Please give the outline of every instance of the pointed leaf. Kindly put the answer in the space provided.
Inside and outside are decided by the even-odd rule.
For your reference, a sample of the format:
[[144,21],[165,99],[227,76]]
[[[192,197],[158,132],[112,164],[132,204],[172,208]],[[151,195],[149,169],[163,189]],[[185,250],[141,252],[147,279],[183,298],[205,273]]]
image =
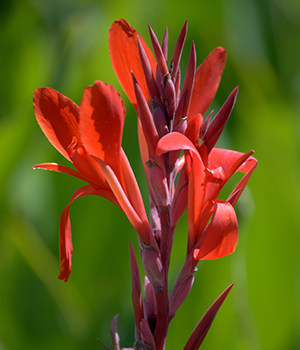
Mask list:
[[212,150],[219,138],[229,118],[231,113],[234,106],[238,91],[238,87],[236,87],[231,93],[212,121],[208,127],[206,132],[203,137],[206,146],[208,151],[208,153]]
[[198,350],[203,341],[207,333],[210,328],[213,321],[219,309],[233,286],[233,284],[231,284],[215,301],[210,307],[200,321],[194,330],[185,346],[183,350]]

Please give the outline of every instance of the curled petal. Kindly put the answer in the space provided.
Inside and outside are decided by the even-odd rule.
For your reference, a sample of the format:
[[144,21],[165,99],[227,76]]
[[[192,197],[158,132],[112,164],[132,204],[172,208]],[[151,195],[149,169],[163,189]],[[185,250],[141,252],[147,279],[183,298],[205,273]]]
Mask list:
[[201,160],[200,156],[197,150],[191,141],[184,135],[180,133],[176,132],[173,132],[166,135],[160,139],[157,145],[156,152],[159,155],[172,151],[183,150],[190,151],[190,152]]
[[[121,19],[114,22],[111,27],[109,33],[109,48],[112,64],[115,72],[119,80],[131,103],[136,107],[136,100],[131,75],[131,71],[133,72],[141,88],[146,100],[149,100],[149,95],[146,82],[144,76],[144,72],[140,60],[138,46],[138,34],[136,30],[128,24],[127,20]],[[152,52],[148,47],[143,38],[140,35],[139,38],[148,58],[151,68],[154,73],[156,70],[156,62]]]
[[212,219],[211,221],[205,230],[200,236],[195,246],[193,257],[197,260],[204,260],[217,259],[229,255],[235,250],[238,240],[238,226],[236,214],[231,204],[227,202],[220,201],[215,203],[215,207]]
[[86,177],[76,170],[56,163],[42,163],[34,166],[33,169],[41,169],[46,170],[53,171],[66,174],[81,179],[85,181],[88,181]]
[[217,47],[216,49],[212,51],[209,55],[197,69],[195,79],[194,85],[188,117],[188,119],[192,117],[198,113],[204,114],[207,109],[213,100],[218,89],[222,74],[224,70],[226,59],[226,50],[221,47]]
[[231,150],[217,148],[213,148],[209,155],[209,169],[213,169],[219,167],[223,169],[225,176],[225,182],[237,171],[246,173],[252,166],[256,160],[251,156],[255,151],[251,151],[247,153],[243,153]]
[[98,80],[94,85],[86,88],[84,92],[80,106],[80,129],[81,139],[88,154],[101,159],[106,163],[119,175],[120,173],[120,157],[122,137],[125,115],[125,111],[124,104],[118,92],[112,86]]
[[34,111],[36,116],[37,122],[48,139],[52,144],[66,159],[70,160],[68,152],[68,147],[71,143],[74,136],[80,141],[78,122],[79,124],[79,107],[71,100],[52,88],[45,87],[35,90],[33,100]]
[[58,278],[67,282],[68,279],[71,272],[72,262],[71,260],[72,256],[73,248],[72,244],[71,225],[69,215],[70,205],[74,200],[87,195],[98,195],[108,199],[115,203],[116,203],[115,199],[111,192],[105,189],[101,190],[96,190],[92,186],[88,185],[80,188],[76,190],[72,196],[70,201],[63,211],[61,216],[60,223],[60,228],[59,232],[60,244],[59,242],[60,250],[60,274]]

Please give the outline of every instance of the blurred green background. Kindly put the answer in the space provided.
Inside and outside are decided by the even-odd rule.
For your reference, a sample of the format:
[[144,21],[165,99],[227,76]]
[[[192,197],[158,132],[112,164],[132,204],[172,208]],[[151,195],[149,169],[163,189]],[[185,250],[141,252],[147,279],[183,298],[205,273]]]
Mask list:
[[[166,0],[147,2],[136,0],[109,1],[83,0],[15,0],[0,3],[1,110],[0,117],[0,350],[31,349],[102,349],[96,338],[111,346],[109,326],[114,314],[120,313],[119,326],[123,348],[133,345],[134,321],[131,306],[128,243],[129,239],[136,245],[136,236],[127,219],[115,206],[100,197],[85,197],[73,203],[71,210],[74,249],[73,270],[68,284],[58,280],[58,228],[60,215],[75,189],[81,185],[80,181],[61,174],[32,170],[33,164],[52,161],[67,165],[67,161],[61,157],[42,134],[33,115],[32,96],[35,89],[42,86],[52,86],[79,104],[83,89],[98,79],[115,85],[125,100],[127,115],[124,137],[124,146],[146,199],[147,193],[142,167],[137,150],[136,116],[114,75],[109,58],[108,45],[108,30],[113,21],[122,17],[127,19],[149,43],[147,23],[151,24],[161,40],[166,24],[169,30],[171,51],[174,47],[177,36],[185,20],[190,22],[182,66],[184,72],[191,41],[195,40],[199,65],[211,50],[220,45],[228,49],[228,60],[220,88],[212,107],[218,109],[235,85],[241,86],[234,111],[221,140],[221,146],[245,152],[254,149],[259,165],[239,203],[240,240],[237,251],[231,257],[200,263],[192,293],[172,321],[166,349],[181,350],[190,333],[211,302],[234,280],[235,285],[219,313],[203,345],[202,349],[259,350],[300,350],[300,244],[299,240],[300,194],[299,181],[300,9],[300,0],[230,0],[190,1]],[[187,232],[186,215],[177,228],[171,270],[171,285],[183,262]]]

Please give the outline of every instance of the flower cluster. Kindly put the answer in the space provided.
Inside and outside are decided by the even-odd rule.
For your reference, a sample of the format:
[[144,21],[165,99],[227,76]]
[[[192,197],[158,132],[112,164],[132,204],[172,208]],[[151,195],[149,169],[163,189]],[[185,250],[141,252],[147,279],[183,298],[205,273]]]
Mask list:
[[[72,201],[80,197],[92,194],[106,198],[123,210],[138,234],[141,258],[145,272],[144,294],[142,290],[136,255],[130,244],[130,255],[132,282],[132,296],[135,319],[135,349],[164,349],[169,324],[179,307],[188,295],[194,280],[194,271],[199,260],[216,259],[230,254],[235,250],[238,240],[238,225],[234,207],[257,164],[251,152],[245,153],[215,147],[233,108],[238,90],[234,89],[224,104],[213,118],[212,113],[203,121],[203,116],[216,94],[225,65],[226,51],[220,47],[211,52],[201,65],[196,69],[196,55],[194,42],[191,47],[188,65],[181,89],[180,60],[186,36],[187,22],[183,26],[168,67],[168,34],[167,29],[161,45],[150,26],[149,29],[154,55],[143,39],[125,20],[121,19],[113,23],[109,32],[109,46],[112,65],[124,90],[137,112],[140,151],[149,188],[150,208],[148,219],[139,188],[128,160],[122,148],[122,134],[125,117],[124,104],[116,90],[111,86],[99,81],[85,89],[79,106],[55,90],[48,87],[37,89],[34,94],[34,109],[37,120],[46,137],[61,154],[72,163],[75,169],[52,163],[39,164],[34,167],[61,172],[82,179],[89,184],[77,189],[62,214],[60,225],[60,279],[67,281],[71,271],[72,246],[69,208]],[[174,233],[178,221],[186,209],[188,213],[188,231],[186,261],[170,294],[168,287],[168,273]],[[184,350],[194,350],[199,348],[219,308],[231,289],[232,284],[220,296],[207,311],[185,345]],[[225,202],[219,199],[219,192],[235,172],[245,173]],[[115,350],[120,348],[115,320],[112,327]]]

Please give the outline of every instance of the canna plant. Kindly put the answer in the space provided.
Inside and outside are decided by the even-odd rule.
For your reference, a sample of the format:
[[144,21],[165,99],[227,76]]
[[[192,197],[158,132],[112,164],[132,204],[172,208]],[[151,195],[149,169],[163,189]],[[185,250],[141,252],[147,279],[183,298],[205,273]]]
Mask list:
[[[109,199],[123,211],[137,232],[141,258],[145,274],[143,289],[136,256],[131,242],[129,247],[132,283],[132,299],[135,318],[135,338],[134,349],[164,350],[169,324],[188,295],[194,282],[194,273],[200,260],[217,259],[233,253],[238,243],[238,223],[234,208],[257,164],[252,151],[245,153],[215,147],[231,113],[239,88],[234,89],[214,117],[212,111],[204,121],[203,115],[209,107],[217,91],[225,65],[226,51],[220,47],[214,49],[197,69],[194,42],[192,46],[185,77],[181,79],[180,62],[187,31],[187,21],[181,31],[168,66],[168,33],[166,29],[161,46],[150,25],[149,29],[154,55],[141,36],[123,19],[113,22],[109,32],[109,48],[113,68],[124,90],[138,115],[138,133],[140,150],[149,189],[150,210],[147,216],[139,188],[130,164],[122,148],[122,134],[125,117],[124,103],[115,88],[99,80],[85,89],[79,106],[55,90],[48,87],[37,89],[34,94],[34,109],[38,124],[50,142],[75,168],[46,162],[33,167],[65,173],[83,180],[88,184],[76,190],[61,216],[59,236],[60,240],[60,279],[67,281],[70,275],[72,264],[72,243],[69,210],[71,202],[80,197],[93,194]],[[180,218],[186,209],[188,213],[188,229],[186,259],[173,289],[169,291],[168,280],[170,259],[175,229]],[[184,350],[195,350],[200,347],[220,307],[231,289],[232,283],[213,303],[202,318],[187,341]],[[221,189],[236,171],[245,174],[226,200],[218,199]],[[114,350],[120,349],[120,341],[117,330],[117,316],[111,326]]]

